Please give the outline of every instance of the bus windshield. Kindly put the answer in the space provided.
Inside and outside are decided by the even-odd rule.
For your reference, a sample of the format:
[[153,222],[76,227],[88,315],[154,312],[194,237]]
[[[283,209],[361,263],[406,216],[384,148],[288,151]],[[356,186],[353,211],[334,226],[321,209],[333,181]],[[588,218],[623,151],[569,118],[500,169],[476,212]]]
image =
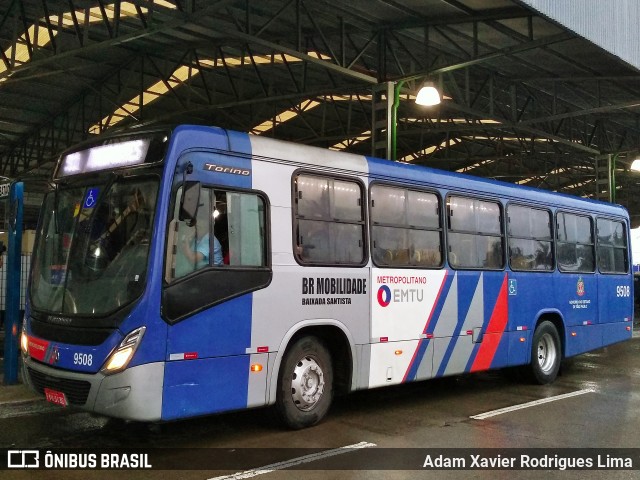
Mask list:
[[130,303],[142,293],[145,284],[148,255],[159,180],[155,177],[124,179],[114,176],[110,180],[86,186],[59,187],[45,196],[38,240],[33,261],[31,300],[34,309],[51,313],[87,316],[108,314]]

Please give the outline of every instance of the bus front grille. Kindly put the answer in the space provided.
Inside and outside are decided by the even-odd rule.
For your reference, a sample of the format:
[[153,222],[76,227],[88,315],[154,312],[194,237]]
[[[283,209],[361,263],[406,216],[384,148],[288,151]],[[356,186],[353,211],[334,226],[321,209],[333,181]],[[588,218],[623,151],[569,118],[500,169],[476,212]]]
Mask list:
[[87,400],[91,386],[90,382],[87,381],[61,378],[45,374],[31,368],[27,368],[31,382],[36,390],[44,396],[44,389],[47,388],[64,393],[69,403],[76,405],[84,405]]

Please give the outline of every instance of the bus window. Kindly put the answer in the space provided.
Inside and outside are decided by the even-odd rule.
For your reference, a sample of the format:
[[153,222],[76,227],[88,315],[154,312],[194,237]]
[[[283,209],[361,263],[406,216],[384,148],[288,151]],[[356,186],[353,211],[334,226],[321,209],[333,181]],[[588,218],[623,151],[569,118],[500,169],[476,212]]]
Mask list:
[[449,196],[447,204],[449,231],[448,235],[449,261],[454,268],[467,268],[500,269],[504,266],[503,242],[500,207],[499,203],[455,196]]
[[223,262],[230,266],[254,267],[266,265],[265,232],[265,204],[263,199],[256,194],[233,192],[216,191],[215,196],[216,200],[213,215],[215,236],[222,242]]
[[[210,206],[211,202],[209,189],[202,188],[200,195],[200,200],[193,225],[186,221],[178,221],[177,226],[177,242],[175,268],[175,278],[181,277],[210,265],[211,261],[210,248]],[[222,263],[221,249],[218,241],[214,239],[214,255],[213,264]],[[183,191],[182,186],[178,193],[178,197],[174,219],[178,219],[181,200]]]
[[512,270],[549,271],[553,270],[553,249],[551,225],[551,211],[516,205],[509,205],[507,209],[509,256],[509,263]]
[[295,222],[294,229],[296,236],[295,254],[300,264],[322,264],[361,265],[364,261],[364,231],[363,190],[359,182],[302,174],[294,178],[295,202]]
[[[168,279],[177,279],[206,267],[266,266],[265,231],[265,204],[263,199],[255,194],[207,188],[202,188],[195,224],[191,225],[187,222],[178,220],[182,187],[178,191],[172,223],[174,227],[176,248],[174,261],[169,260],[174,267],[174,272]],[[169,247],[168,252],[174,251]]]
[[403,188],[377,185],[372,185],[371,190],[371,228],[373,260],[376,265],[386,267],[398,267],[407,266],[435,268],[442,266],[441,229],[439,200],[436,194],[409,190]]
[[592,222],[590,217],[565,213],[557,213],[557,256],[559,267],[561,271],[586,273],[593,272],[595,268],[595,260],[594,243],[592,229]]
[[628,273],[629,264],[627,250],[626,228],[623,222],[597,218],[597,225],[598,257],[598,265],[601,272],[606,273]]

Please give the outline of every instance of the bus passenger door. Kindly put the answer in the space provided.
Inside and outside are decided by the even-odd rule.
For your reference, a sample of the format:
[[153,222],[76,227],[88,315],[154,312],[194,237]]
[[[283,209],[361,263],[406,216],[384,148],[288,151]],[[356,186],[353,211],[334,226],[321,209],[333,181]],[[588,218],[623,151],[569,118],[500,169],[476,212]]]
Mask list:
[[602,346],[617,342],[631,337],[632,333],[633,317],[633,287],[632,289],[633,277],[629,274],[617,273],[607,274],[602,273],[598,275],[598,288],[599,326],[602,333]]
[[599,218],[595,221],[597,225],[598,275],[598,284],[599,328],[602,334],[602,346],[606,345],[628,338],[632,335],[633,311],[633,277],[631,271],[625,222]]
[[562,309],[565,327],[565,356],[572,356],[596,348],[602,344],[596,329],[599,314],[598,309],[598,286],[597,275],[588,273],[584,274],[567,274],[554,275],[554,284],[556,289],[558,304]]
[[594,221],[590,216],[562,212],[558,212],[556,216],[557,229],[556,234],[556,254],[559,273],[553,276],[557,294],[557,302],[564,318],[565,330],[565,356],[575,355],[597,347],[599,343],[594,325],[598,324],[598,285],[595,256]]

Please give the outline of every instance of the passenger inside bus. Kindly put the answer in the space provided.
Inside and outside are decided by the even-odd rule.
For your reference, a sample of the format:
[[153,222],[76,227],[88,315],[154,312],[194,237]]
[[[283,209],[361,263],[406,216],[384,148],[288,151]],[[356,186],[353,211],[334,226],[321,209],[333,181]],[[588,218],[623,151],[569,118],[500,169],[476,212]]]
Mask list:
[[300,221],[299,228],[299,236],[297,248],[297,252],[304,261],[315,262],[328,262],[331,256],[330,241],[327,222],[317,221],[313,220],[309,221]]
[[[181,245],[182,252],[191,265],[193,265],[195,270],[202,268],[209,265],[210,249],[210,238],[208,224],[204,222],[208,221],[208,216],[201,215],[205,218],[198,218],[195,228],[189,232],[182,238]],[[223,265],[222,247],[218,240],[214,235],[213,242],[213,265]],[[206,210],[204,207],[199,210]]]

